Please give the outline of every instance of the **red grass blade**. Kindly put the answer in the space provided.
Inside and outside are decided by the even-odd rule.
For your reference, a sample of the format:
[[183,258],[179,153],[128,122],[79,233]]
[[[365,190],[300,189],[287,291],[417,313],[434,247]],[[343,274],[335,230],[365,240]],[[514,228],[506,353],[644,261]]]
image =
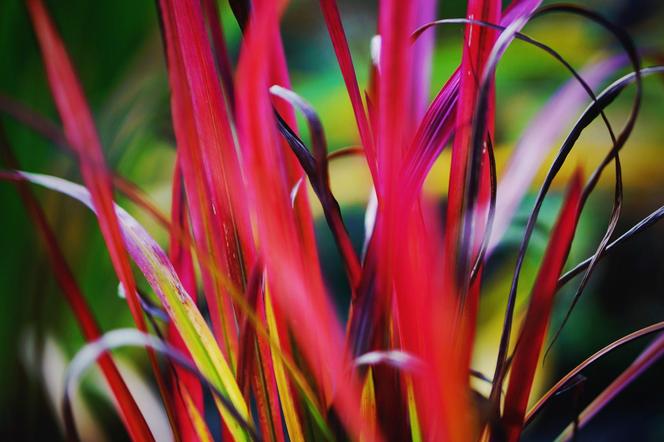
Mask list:
[[373,139],[371,133],[369,123],[362,100],[352,59],[341,20],[336,0],[320,0],[321,7],[334,49],[349,96],[357,124],[361,142],[365,150],[368,164],[374,178],[374,180],[377,176],[376,167],[376,156]]
[[231,64],[221,22],[219,15],[218,2],[214,0],[203,0],[203,4],[205,13],[205,18],[209,31],[213,45],[216,64],[222,83],[227,104],[231,109],[234,104],[234,91]]
[[513,359],[509,383],[504,406],[504,421],[509,441],[517,441],[520,435],[527,405],[537,365],[546,334],[557,286],[557,281],[567,258],[578,220],[582,186],[581,174],[578,170],[571,183],[563,206],[553,231],[531,294],[530,302],[520,334]]
[[[172,98],[172,114],[185,189],[192,220],[194,239],[198,250],[207,256],[199,256],[199,260],[210,258],[224,274],[230,277],[235,286],[244,287],[245,261],[250,262],[252,253],[249,228],[242,204],[237,203],[238,194],[230,189],[241,189],[240,170],[226,107],[214,64],[212,52],[205,30],[201,5],[198,1],[176,0],[160,0]],[[234,368],[237,352],[237,335],[234,308],[221,282],[207,268],[202,268],[203,283],[216,338]]]
[[318,264],[309,260],[306,249],[298,239],[298,225],[290,201],[288,176],[284,169],[269,94],[271,49],[270,39],[277,31],[279,12],[274,2],[256,2],[251,16],[243,44],[236,79],[238,135],[244,150],[243,160],[247,178],[247,199],[252,209],[252,215],[261,221],[256,224],[257,241],[264,257],[270,293],[275,305],[287,319],[293,334],[309,364],[328,403],[334,403],[340,416],[352,435],[359,435],[359,390],[348,378],[340,326],[325,294]]
[[[298,227],[297,232],[303,247],[307,262],[318,262],[318,256],[313,225],[313,219],[307,192],[297,192],[295,199],[295,210]],[[288,89],[292,89],[281,35],[278,26],[270,28],[269,45],[270,66],[268,82],[271,86],[275,85]],[[306,176],[294,153],[290,148],[286,140],[280,139],[282,149],[279,151],[283,159],[279,162],[285,170],[289,190],[293,188]],[[295,110],[285,102],[275,104],[275,109],[284,119],[291,129],[296,130]],[[254,6],[258,8],[264,3],[271,0],[257,0]],[[287,2],[282,0],[277,7],[285,9]]]
[[395,321],[399,332],[399,347],[416,358],[422,367],[422,371],[416,371],[412,378],[417,414],[421,417],[424,440],[438,440],[461,441],[472,439],[467,422],[473,413],[469,406],[470,400],[467,396],[468,365],[458,352],[467,344],[458,339],[459,331],[455,323],[455,314],[458,308],[456,297],[443,291],[441,247],[443,242],[440,217],[434,204],[425,201],[420,203],[421,210],[411,210],[401,241],[404,245],[399,251],[396,258],[398,271],[395,275],[395,290],[398,316]]
[[135,284],[118,224],[113,208],[113,200],[111,180],[104,160],[103,153],[90,111],[75,73],[63,44],[41,0],[28,0],[28,7],[41,49],[51,90],[64,127],[65,136],[69,144],[83,160],[80,162],[83,179],[90,191],[96,209],[99,214],[98,219],[102,233],[106,241],[114,268],[127,293],[128,304],[139,329],[145,332],[145,324],[136,291]]
[[[101,232],[105,240],[114,269],[127,294],[128,305],[138,329],[146,332],[146,326],[129,261],[113,205],[113,197],[111,176],[106,166],[102,148],[93,120],[82,90],[64,46],[41,0],[28,0],[28,8],[42,53],[49,83],[57,109],[63,124],[65,136],[68,142],[78,154],[82,177],[91,194]],[[165,384],[160,373],[154,352],[148,351],[155,378],[172,424],[173,413],[168,403]]]
[[[416,26],[417,12],[421,2],[384,1],[380,3],[378,25],[380,40],[376,86],[377,90],[373,119],[376,124],[374,128],[377,174],[373,179],[378,203],[374,229],[365,262],[365,278],[369,293],[360,293],[354,307],[351,325],[362,324],[364,329],[353,330],[354,350],[356,356],[372,350],[395,348],[399,345],[400,331],[394,324],[399,317],[400,312],[395,304],[394,296],[406,296],[407,290],[394,294],[394,285],[401,270],[398,266],[398,258],[404,249],[401,239],[409,227],[406,223],[417,210],[402,211],[401,202],[404,198],[400,172],[407,145],[414,132],[414,120],[405,116],[415,107],[414,103],[420,97],[412,90],[415,76],[412,68],[414,61],[414,48],[409,36]],[[398,437],[408,434],[408,422],[400,418],[408,413],[404,387],[400,380],[399,372],[392,368],[379,366],[372,370],[379,428],[386,434]]]

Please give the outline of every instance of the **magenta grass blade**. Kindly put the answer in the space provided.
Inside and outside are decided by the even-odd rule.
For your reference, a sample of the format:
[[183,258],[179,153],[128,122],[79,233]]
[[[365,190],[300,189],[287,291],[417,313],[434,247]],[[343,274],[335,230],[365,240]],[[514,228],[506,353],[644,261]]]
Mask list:
[[[484,117],[480,117],[478,106],[481,83],[484,74],[485,66],[497,36],[496,32],[479,26],[467,25],[465,31],[465,42],[459,74],[459,88],[455,119],[446,214],[444,250],[445,261],[443,269],[447,292],[459,294],[462,300],[460,308],[463,313],[461,317],[463,325],[469,335],[468,343],[472,343],[479,300],[479,283],[481,277],[471,284],[468,269],[473,256],[478,253],[488,199],[489,170],[486,143],[482,153],[482,162],[478,171],[480,175],[477,195],[470,195],[471,190],[467,184],[473,167],[472,124],[476,118],[485,118],[486,135],[482,134],[482,138],[493,139],[494,115],[494,99],[492,90],[487,103],[488,109]],[[466,16],[494,23],[500,21],[501,11],[501,2],[494,0],[469,0]],[[473,213],[466,213],[470,209],[466,202],[476,198],[478,210]],[[470,362],[472,349],[470,345],[465,359]],[[470,232],[465,231],[466,223],[476,227]],[[464,245],[464,236],[470,240]]]
[[[456,249],[461,224],[462,208],[467,171],[467,167],[469,163],[471,132],[471,123],[475,115],[480,86],[479,81],[484,71],[485,65],[497,35],[495,31],[473,25],[466,25],[465,39],[468,43],[464,48],[462,63],[460,68],[459,93],[455,123],[455,132],[450,173],[450,179],[447,210],[446,235],[446,255],[453,269],[459,253],[468,253]],[[501,8],[500,2],[493,0],[471,0],[468,5],[467,16],[473,18],[494,23],[499,21]],[[493,138],[493,121],[494,117],[491,108],[493,104],[489,103],[490,109],[487,115],[487,124],[489,137]]]
[[458,338],[459,334],[454,317],[458,309],[457,298],[453,295],[444,291],[441,270],[443,264],[440,250],[442,246],[441,217],[432,201],[422,201],[419,211],[411,210],[401,240],[402,246],[396,256],[396,267],[398,271],[394,277],[396,298],[395,327],[398,331],[397,345],[414,359],[412,382],[414,388],[416,408],[421,418],[421,424],[424,440],[438,440],[461,441],[472,439],[467,426],[463,424],[464,420],[473,413],[467,405],[469,400],[465,386],[468,367],[461,354],[467,343]]
[[205,18],[211,37],[213,45],[216,64],[222,83],[227,105],[232,109],[234,102],[234,91],[232,75],[232,68],[221,20],[219,15],[218,2],[214,0],[203,0]]

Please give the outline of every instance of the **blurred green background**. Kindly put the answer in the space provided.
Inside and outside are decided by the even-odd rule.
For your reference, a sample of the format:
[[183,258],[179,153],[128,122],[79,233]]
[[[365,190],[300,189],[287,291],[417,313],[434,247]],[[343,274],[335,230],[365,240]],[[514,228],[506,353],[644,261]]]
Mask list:
[[[92,107],[109,163],[119,173],[140,186],[166,211],[168,206],[174,150],[167,83],[154,1],[118,0],[109,1],[65,0],[46,1],[75,63]],[[1,226],[0,235],[0,434],[2,440],[54,440],[60,434],[40,371],[41,363],[28,349],[52,335],[70,358],[83,342],[74,320],[55,283],[35,232],[12,184],[0,183]],[[664,319],[664,226],[657,225],[613,254],[601,264],[546,365],[546,386],[598,349],[628,332]],[[313,104],[321,116],[331,150],[358,143],[350,107],[317,1],[292,0],[281,25],[294,89]],[[125,302],[117,296],[117,283],[93,216],[79,204],[49,192],[37,191],[75,275],[104,330],[132,325]],[[517,41],[497,70],[497,156],[501,166],[529,120],[568,78],[566,71],[540,52]],[[646,80],[643,111],[623,157],[625,180],[625,208],[617,230],[621,233],[664,202],[664,130],[661,123],[664,112],[664,82],[655,77]],[[22,0],[1,0],[0,5],[0,94],[21,102],[57,122],[31,26]],[[664,440],[664,364],[660,361],[622,394],[581,433],[582,440]],[[524,32],[553,46],[577,68],[618,50],[614,40],[595,25],[577,18],[557,15],[530,23]],[[640,47],[655,53],[664,49],[664,4],[658,0],[599,0],[581,2],[627,28]],[[23,169],[81,180],[72,159],[8,117],[0,117]],[[499,332],[493,325],[505,293],[506,269],[511,268],[531,197],[524,205],[489,266],[481,336],[492,342]],[[362,216],[369,189],[366,171],[359,160],[349,159],[332,164],[332,180],[353,237],[359,245],[362,240]],[[376,1],[339,0],[360,82],[366,82],[370,40],[375,31]],[[599,191],[591,198],[572,251],[570,264],[588,255],[605,230],[611,202],[613,172],[610,167]],[[437,30],[431,94],[435,93],[459,62],[462,27],[453,26]],[[587,403],[639,353],[643,342],[632,345],[591,369],[578,406]],[[331,291],[344,300],[343,269],[324,223],[317,222],[322,262]],[[528,440],[549,440],[575,415],[565,400],[551,408],[524,437]],[[608,147],[606,133],[597,123],[588,130],[570,164],[584,163],[587,173]],[[559,186],[544,209],[523,280],[531,280],[557,209]],[[240,31],[222,0],[223,23],[234,60],[237,56]],[[110,440],[121,432],[109,406],[94,407]],[[607,113],[617,126],[626,118],[633,91],[628,91]],[[437,17],[459,17],[465,15],[464,1],[442,0]],[[126,200],[118,198],[162,242],[167,236],[152,220]],[[445,161],[436,167],[427,188],[444,198]],[[573,283],[558,298],[553,324],[558,325],[572,294]],[[143,364],[141,353],[121,351],[122,355]],[[103,404],[92,392],[89,399]]]

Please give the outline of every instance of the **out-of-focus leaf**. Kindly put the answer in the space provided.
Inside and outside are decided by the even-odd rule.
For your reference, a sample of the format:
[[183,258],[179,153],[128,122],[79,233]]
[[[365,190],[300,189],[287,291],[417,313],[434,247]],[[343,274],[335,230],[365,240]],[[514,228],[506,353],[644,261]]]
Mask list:
[[[115,206],[115,212],[120,223],[125,244],[130,255],[154,290],[185,343],[196,365],[203,375],[228,398],[244,419],[248,419],[248,408],[227,362],[216,343],[214,338],[204,319],[189,295],[184,289],[166,254],[142,227],[122,208]],[[56,177],[19,172],[20,176],[31,182],[67,195],[78,200],[95,211],[89,191],[81,186]],[[238,440],[246,440],[247,436],[241,425],[230,416],[225,408],[219,407],[233,435]]]
[[[59,245],[55,234],[47,221],[46,216],[26,182],[17,182],[19,194],[36,228],[44,243],[48,258],[56,281],[60,287],[76,318],[86,341],[91,341],[98,338],[101,334],[99,326],[71,270]],[[117,402],[122,419],[130,435],[137,430],[130,427],[134,425],[141,427],[147,426],[145,420],[112,358],[108,355],[103,355],[99,360],[99,365]],[[14,168],[18,166],[4,133],[0,127],[0,155],[5,163],[10,167]]]

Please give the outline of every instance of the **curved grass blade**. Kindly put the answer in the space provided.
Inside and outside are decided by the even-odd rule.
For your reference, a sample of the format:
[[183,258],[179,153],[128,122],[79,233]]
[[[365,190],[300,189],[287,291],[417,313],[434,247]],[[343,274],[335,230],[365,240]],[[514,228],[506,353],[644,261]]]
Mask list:
[[[19,195],[44,244],[50,264],[53,270],[53,275],[70,307],[86,341],[90,342],[101,336],[101,331],[69,266],[43,211],[34,195],[24,181],[16,182]],[[143,415],[137,405],[112,358],[106,354],[100,357],[98,362],[101,370],[117,403],[122,421],[131,437],[137,438],[151,433]],[[0,155],[5,163],[12,168],[17,168],[18,164],[5,137],[4,130],[0,125]]]
[[345,157],[350,156],[364,156],[364,151],[361,147],[355,146],[349,146],[342,148],[338,149],[328,154],[328,163],[334,160]]
[[616,181],[613,206],[607,229],[597,248],[596,252],[583,277],[576,291],[571,304],[561,324],[556,331],[549,348],[555,343],[587,284],[601,255],[608,244],[618,222],[622,206],[622,175],[619,157],[619,152],[627,140],[636,122],[642,98],[641,60],[633,42],[625,30],[593,12],[573,5],[560,5],[555,7],[551,6],[542,9],[538,14],[565,12],[585,17],[599,24],[610,32],[617,38],[627,54],[634,68],[636,85],[636,93],[630,115],[617,140],[612,133],[612,148],[594,172],[587,183],[582,196],[582,207],[594,189],[599,180],[604,169],[610,162],[615,161]]
[[632,364],[605,389],[595,399],[592,403],[585,408],[578,418],[578,422],[573,425],[566,428],[565,431],[555,440],[566,441],[570,440],[575,430],[583,427],[605,406],[632,382],[647,370],[653,364],[659,360],[664,354],[664,334],[660,334],[639,356]]
[[311,174],[305,169],[311,184],[321,203],[325,217],[334,237],[343,258],[351,287],[355,288],[359,282],[360,272],[360,264],[342,218],[340,207],[330,188],[327,149],[327,145],[322,125],[312,106],[294,92],[274,84],[270,89],[271,93],[285,100],[298,109],[305,115],[311,135],[315,166],[315,174]]
[[[538,193],[534,207],[529,217],[522,242],[520,246],[509,295],[494,376],[494,384],[492,389],[491,398],[496,408],[499,401],[499,390],[507,370],[506,361],[515,306],[516,293],[520,272],[525,258],[525,254],[543,201],[554,179],[582,132],[597,116],[601,115],[605,107],[612,102],[616,95],[610,92],[616,90],[611,86],[601,94],[600,94],[590,107],[586,109],[564,141]],[[617,153],[627,140],[632,130],[638,108],[639,99],[635,99],[635,103],[627,123],[613,144],[611,152]],[[630,59],[636,68],[635,79],[640,84],[641,73],[640,75],[638,56],[633,50],[633,44],[623,33],[618,35]],[[582,199],[583,204],[586,199]],[[624,42],[623,38],[627,38]]]
[[406,352],[398,350],[390,350],[386,351],[373,351],[362,355],[356,358],[354,362],[356,366],[373,366],[381,364],[392,366],[392,367],[409,372],[415,372],[422,369],[422,362],[418,360],[418,358]]
[[[228,364],[221,352],[211,332],[190,296],[183,287],[167,256],[159,246],[140,225],[122,208],[114,206],[129,254],[142,272],[157,295],[188,348],[197,367],[210,382],[225,395],[246,421],[248,418],[248,409]],[[67,195],[78,200],[94,211],[90,193],[83,187],[59,178],[44,175],[16,172],[19,176],[31,182]],[[221,412],[233,435],[238,440],[246,440],[246,435],[240,423],[233,419],[225,408]]]
[[559,380],[556,384],[547,391],[527,413],[524,423],[524,427],[527,427],[536,417],[539,413],[549,402],[552,398],[565,389],[568,384],[584,370],[598,361],[602,359],[607,355],[636,340],[664,330],[664,321],[643,328],[621,338],[609,344],[589,357]]
[[[581,106],[588,94],[579,87],[576,79],[571,79],[557,91],[553,97],[528,124],[527,128],[521,136],[501,178],[499,186],[496,212],[495,227],[489,247],[489,254],[498,245],[512,218],[518,206],[546,155],[566,127],[573,122],[573,112]],[[624,57],[617,56],[605,59],[584,69],[580,75],[590,87],[595,87],[610,74],[623,64]]]
[[70,401],[77,383],[89,366],[93,364],[99,356],[115,348],[130,346],[140,346],[150,348],[165,355],[169,361],[196,375],[205,386],[211,390],[216,400],[233,419],[238,422],[242,429],[256,441],[262,440],[247,420],[242,410],[238,410],[224,392],[218,388],[214,381],[209,380],[201,370],[188,358],[176,349],[170,346],[160,339],[156,337],[134,329],[118,329],[105,334],[96,340],[85,345],[73,358],[67,371],[65,382],[65,394],[63,398],[64,415],[68,434],[72,440],[78,441],[75,423],[71,412]]

